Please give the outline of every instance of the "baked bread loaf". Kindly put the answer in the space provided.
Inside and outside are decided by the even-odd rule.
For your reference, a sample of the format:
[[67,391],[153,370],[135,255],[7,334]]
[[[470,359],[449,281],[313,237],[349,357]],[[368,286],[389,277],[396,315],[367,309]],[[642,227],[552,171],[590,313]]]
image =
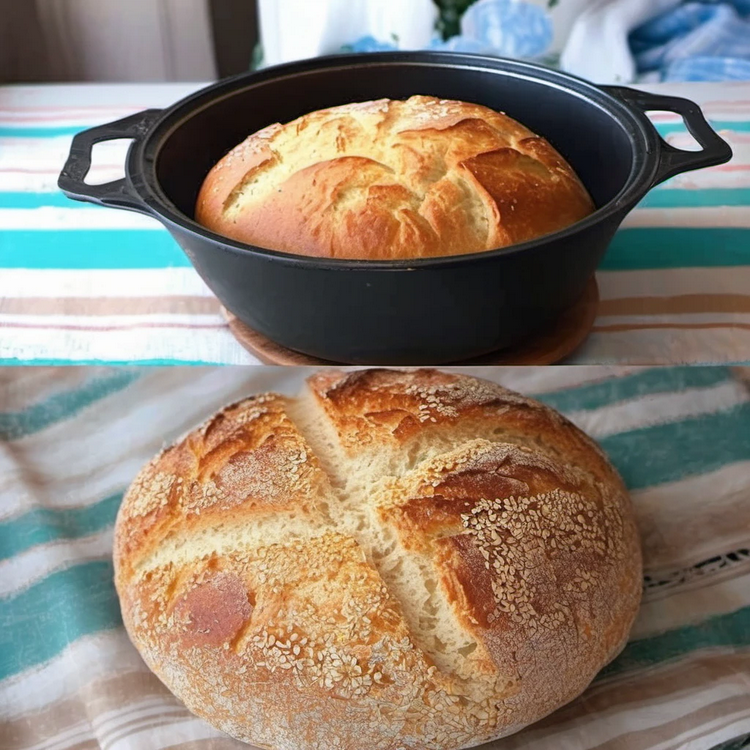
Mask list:
[[125,626],[147,664],[189,709],[237,739],[275,750],[454,750],[513,733],[576,697],[624,645],[639,605],[641,586],[639,542],[630,501],[622,482],[600,449],[570,422],[548,407],[486,381],[430,370],[411,371],[369,370],[352,373],[321,372],[309,378],[307,391],[295,399],[265,393],[230,406],[153,460],[130,487],[118,515],[115,536],[115,575]]
[[585,188],[560,154],[546,141],[512,119],[483,106],[416,95],[405,101],[384,100],[347,105],[314,112],[286,125],[274,124],[254,134],[222,159],[208,174],[197,201],[196,220],[207,228],[235,240],[270,249],[311,256],[372,260],[404,259],[465,254],[504,247],[565,228],[593,212],[594,206]]

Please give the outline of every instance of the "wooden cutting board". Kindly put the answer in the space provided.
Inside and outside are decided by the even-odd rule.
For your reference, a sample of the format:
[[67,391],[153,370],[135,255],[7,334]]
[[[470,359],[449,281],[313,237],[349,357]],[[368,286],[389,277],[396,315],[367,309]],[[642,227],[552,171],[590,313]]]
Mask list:
[[[512,347],[479,357],[459,362],[434,364],[469,365],[547,365],[559,362],[576,350],[588,336],[596,317],[599,299],[599,291],[596,279],[592,277],[581,299],[561,316],[550,329]],[[343,362],[333,362],[319,359],[285,348],[252,329],[222,307],[222,311],[229,323],[230,330],[241,345],[264,364],[293,366],[334,365],[351,364]]]

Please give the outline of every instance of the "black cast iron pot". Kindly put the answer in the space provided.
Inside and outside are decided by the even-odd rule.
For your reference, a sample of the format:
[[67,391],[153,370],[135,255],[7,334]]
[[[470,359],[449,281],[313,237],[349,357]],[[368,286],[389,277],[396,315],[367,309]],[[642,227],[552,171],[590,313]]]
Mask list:
[[[338,362],[369,364],[435,364],[459,361],[512,345],[546,326],[580,297],[623,218],[653,186],[678,173],[724,163],[731,158],[731,149],[709,126],[697,105],[685,99],[654,95],[620,87],[600,87],[556,71],[522,62],[460,54],[418,52],[329,57],[288,64],[226,80],[202,90],[164,111],[151,110],[76,135],[58,186],[71,198],[141,212],[161,220],[225,307],[253,329],[284,346],[315,357]],[[446,258],[382,262],[327,260],[291,255],[228,240],[201,227],[193,220],[195,200],[204,178],[216,162],[251,133],[274,122],[286,122],[319,108],[379,98],[406,98],[415,93],[479,103],[505,112],[549,140],[575,168],[599,209],[588,218],[560,232],[505,249]],[[124,179],[100,187],[85,184],[95,142],[132,137]],[[703,149],[696,152],[679,151],[662,140],[645,113],[656,109],[679,113]]]

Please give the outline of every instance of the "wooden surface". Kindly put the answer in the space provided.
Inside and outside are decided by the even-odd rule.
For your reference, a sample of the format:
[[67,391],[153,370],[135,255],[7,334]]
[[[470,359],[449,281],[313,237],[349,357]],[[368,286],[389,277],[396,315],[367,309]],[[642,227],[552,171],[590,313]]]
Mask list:
[[[596,316],[599,299],[599,292],[596,280],[593,276],[579,302],[563,314],[553,327],[525,342],[510,348],[476,358],[449,364],[480,365],[544,365],[556,363],[568,356],[583,343],[592,327]],[[283,347],[255,331],[224,309],[223,310],[231,331],[241,345],[264,364],[298,366],[349,364],[344,362],[332,362],[315,358]]]

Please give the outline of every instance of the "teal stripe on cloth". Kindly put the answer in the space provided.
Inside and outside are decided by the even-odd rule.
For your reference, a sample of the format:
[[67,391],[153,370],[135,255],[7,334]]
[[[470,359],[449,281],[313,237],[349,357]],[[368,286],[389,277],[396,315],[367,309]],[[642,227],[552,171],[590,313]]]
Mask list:
[[[750,206],[750,188],[724,188],[686,189],[664,187],[651,190],[641,202],[638,207],[645,208],[677,208]],[[0,193],[0,207],[3,207],[3,197]]]
[[[19,230],[0,233],[0,267],[36,269],[58,268],[63,269],[139,269],[171,267],[189,267],[191,263],[168,232],[148,230],[117,231],[113,230],[83,230],[47,231]],[[622,270],[750,265],[750,229],[736,228],[688,228],[654,227],[624,229],[617,233],[601,266],[602,270]]]
[[122,623],[117,596],[113,583],[113,566],[111,560],[85,563],[54,573],[17,595],[0,600],[0,681],[51,659],[72,643],[86,635],[119,627]]
[[0,236],[0,268],[53,269],[147,269],[170,267],[190,267],[190,261],[167,231],[141,230],[86,230],[44,231],[21,230],[3,232]]
[[630,642],[618,658],[600,672],[598,678],[603,678],[629,671],[643,668],[674,659],[699,649],[722,647],[750,647],[750,607],[746,607],[735,612],[710,618],[697,625],[687,626],[652,637]]
[[66,509],[37,508],[13,520],[0,523],[0,562],[35,546],[58,540],[82,538],[96,533],[113,525],[124,494],[119,493],[86,507]]
[[[717,131],[750,132],[750,120],[716,120],[712,118],[708,118],[709,122],[713,129]],[[687,132],[687,127],[681,121],[666,123],[662,122],[654,124],[660,135],[665,136],[677,133]]]
[[727,464],[750,459],[750,403],[744,403],[729,410],[690,418],[677,422],[646,427],[623,433],[608,436],[598,440],[599,444],[608,454],[631,491],[717,470]]
[[62,421],[72,418],[80,412],[97,402],[124,389],[140,378],[141,372],[122,370],[95,377],[78,387],[61,392],[17,412],[0,413],[0,440],[10,441],[20,439],[36,433]]
[[708,388],[733,379],[731,371],[724,367],[659,367],[618,378],[609,378],[600,382],[534,395],[534,397],[561,411],[594,410],[608,405],[657,393],[679,392],[689,388]]
[[83,209],[100,211],[109,209],[91,204],[70,199],[60,192],[37,193],[33,192],[0,192],[0,209],[34,209],[51,207],[57,208]]
[[645,228],[626,228],[619,231],[615,236],[600,267],[601,270],[663,269],[689,267],[721,267],[750,265],[750,228],[698,228],[649,227]]
[[61,126],[51,125],[47,127],[43,126],[0,126],[0,138],[33,138],[46,139],[60,137],[71,137],[92,127],[98,127],[94,124],[89,125]]

